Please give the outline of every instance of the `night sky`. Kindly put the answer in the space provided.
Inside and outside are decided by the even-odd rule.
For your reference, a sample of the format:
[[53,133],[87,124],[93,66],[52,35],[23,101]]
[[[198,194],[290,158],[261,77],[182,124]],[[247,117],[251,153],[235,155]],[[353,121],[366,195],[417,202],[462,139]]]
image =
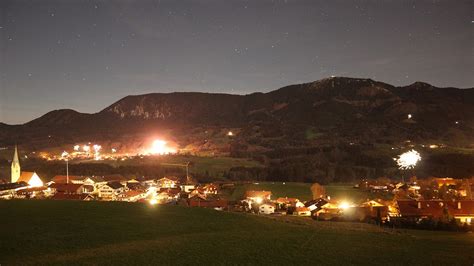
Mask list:
[[245,94],[257,91],[270,91],[286,85],[312,81],[333,75],[370,78],[398,85],[406,85],[419,80],[439,86],[472,87],[474,83],[474,40],[473,1],[381,1],[253,1],[175,1],[80,1],[72,0],[50,1],[45,0],[23,1],[0,0],[0,121],[7,123],[24,123],[54,109],[69,108],[84,112],[97,112],[126,95],[155,92],[194,91]]

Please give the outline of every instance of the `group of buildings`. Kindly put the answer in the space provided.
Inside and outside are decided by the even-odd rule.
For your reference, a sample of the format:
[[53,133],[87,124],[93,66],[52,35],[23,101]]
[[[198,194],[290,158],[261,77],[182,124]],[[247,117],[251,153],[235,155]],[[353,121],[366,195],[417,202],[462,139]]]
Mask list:
[[295,198],[279,198],[272,200],[270,191],[247,191],[243,201],[246,211],[270,215],[283,215],[310,216],[318,220],[370,221],[381,223],[399,221],[418,223],[424,220],[442,221],[448,219],[454,219],[459,225],[474,225],[474,200],[469,199],[455,200],[449,200],[433,199],[425,200],[419,199],[369,200],[359,203],[352,203],[324,198],[319,198],[303,202]]
[[227,205],[227,201],[220,199],[218,193],[218,186],[214,184],[207,184],[199,185],[187,179],[186,182],[182,182],[176,177],[148,178],[144,177],[135,179],[128,179],[121,175],[91,176],[58,175],[53,177],[51,181],[44,182],[37,173],[21,171],[17,148],[15,148],[14,155],[11,166],[11,182],[0,185],[0,199],[29,198],[67,200],[86,200],[119,201],[135,202],[140,201],[150,202],[152,204],[178,203],[179,200],[184,199],[192,206],[213,207],[223,207]]
[[272,200],[272,191],[258,191],[252,190],[246,191],[242,199],[231,201],[220,192],[232,190],[234,183],[208,184],[198,184],[191,182],[188,177],[183,183],[177,177],[145,178],[127,179],[121,175],[89,176],[57,175],[50,182],[45,182],[34,172],[22,172],[16,148],[11,166],[11,183],[0,184],[0,199],[27,198],[66,200],[91,200],[137,202],[146,202],[150,204],[181,204],[193,207],[213,208],[220,210],[241,211],[267,215],[282,215],[305,216],[320,220],[373,221],[380,223],[397,220],[401,220],[417,223],[424,220],[445,220],[450,219],[469,226],[474,225],[474,202],[472,198],[473,182],[448,178],[437,178],[420,181],[413,180],[408,183],[398,183],[370,181],[363,181],[354,187],[372,192],[391,193],[395,195],[394,200],[367,200],[359,204],[338,201],[327,197],[323,197],[307,201],[301,201],[296,198],[280,197]]

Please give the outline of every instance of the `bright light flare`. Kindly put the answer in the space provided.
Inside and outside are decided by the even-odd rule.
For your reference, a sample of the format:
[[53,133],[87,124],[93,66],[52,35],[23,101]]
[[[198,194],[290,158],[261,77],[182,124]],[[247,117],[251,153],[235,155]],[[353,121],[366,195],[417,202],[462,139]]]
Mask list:
[[400,169],[402,170],[413,169],[416,165],[421,159],[421,157],[419,153],[415,150],[410,150],[400,155],[396,158],[394,159],[397,163]]
[[100,146],[102,145],[99,145],[95,144],[94,146],[93,144],[93,148],[96,153],[100,151],[102,147]]
[[154,198],[153,198],[149,200],[149,204],[151,205],[155,205],[159,202]]
[[343,210],[345,210],[349,208],[350,206],[351,205],[347,202],[341,202],[338,207]]
[[74,145],[73,149],[75,150],[73,151],[79,151],[80,147],[80,145]]
[[255,199],[255,202],[259,204],[261,204],[263,201],[264,200],[260,197],[259,197]]
[[61,155],[61,157],[67,159],[69,155],[69,153],[65,151],[63,151]]
[[86,145],[85,145],[82,147],[84,152],[89,152],[90,150],[90,146]]
[[226,134],[229,136],[233,136],[234,135],[232,131],[230,131]]
[[150,154],[160,155],[176,153],[176,150],[167,146],[167,142],[163,140],[154,140],[151,147],[149,151]]

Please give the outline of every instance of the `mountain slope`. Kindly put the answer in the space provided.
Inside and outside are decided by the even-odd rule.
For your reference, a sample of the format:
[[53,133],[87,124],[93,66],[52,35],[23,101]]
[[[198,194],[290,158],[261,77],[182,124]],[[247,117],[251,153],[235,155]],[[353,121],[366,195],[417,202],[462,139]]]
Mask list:
[[125,97],[96,114],[84,114],[69,110],[61,110],[53,111],[24,125],[14,126],[3,125],[0,135],[0,144],[9,145],[15,142],[34,143],[36,147],[44,147],[94,139],[124,142],[131,138],[139,138],[157,131],[165,132],[181,145],[202,141],[208,141],[207,137],[200,136],[195,132],[212,128],[217,131],[235,127],[240,133],[234,141],[271,149],[275,146],[296,145],[306,146],[342,142],[391,143],[407,140],[435,140],[441,142],[455,142],[461,140],[460,146],[473,141],[474,115],[474,89],[438,88],[425,83],[418,82],[404,87],[398,87],[368,79],[345,78],[339,77],[325,79],[309,83],[287,86],[268,93],[256,93],[248,95],[239,95],[200,93],[157,93]]

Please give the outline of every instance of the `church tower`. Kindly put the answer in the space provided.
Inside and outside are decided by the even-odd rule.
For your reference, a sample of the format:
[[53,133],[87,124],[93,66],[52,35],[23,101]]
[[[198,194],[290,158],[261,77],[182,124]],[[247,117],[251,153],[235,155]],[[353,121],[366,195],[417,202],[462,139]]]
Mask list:
[[14,156],[12,161],[11,168],[11,181],[12,183],[17,182],[17,181],[20,177],[21,171],[19,159],[18,154],[17,146],[15,146]]

